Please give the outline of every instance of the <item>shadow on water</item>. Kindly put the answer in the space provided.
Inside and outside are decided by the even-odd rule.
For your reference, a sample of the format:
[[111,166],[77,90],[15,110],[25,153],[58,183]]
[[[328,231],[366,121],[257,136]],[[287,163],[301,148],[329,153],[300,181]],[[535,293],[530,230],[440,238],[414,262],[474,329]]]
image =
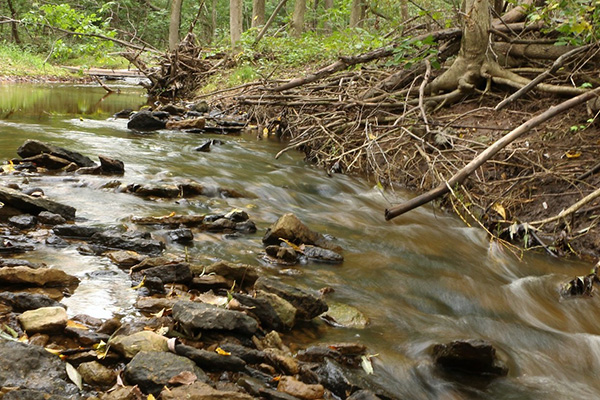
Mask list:
[[[335,291],[326,298],[328,302],[349,304],[361,310],[371,320],[367,329],[339,329],[315,322],[289,337],[297,348],[317,342],[360,341],[368,345],[374,357],[376,378],[402,399],[567,399],[600,398],[600,384],[595,374],[600,368],[600,318],[595,317],[600,304],[598,297],[560,302],[558,285],[588,270],[588,265],[549,258],[542,255],[527,255],[521,260],[488,239],[481,230],[466,227],[453,217],[423,207],[386,224],[382,211],[390,205],[388,197],[364,180],[340,175],[330,176],[305,164],[299,153],[287,152],[278,160],[273,159],[282,144],[258,140],[251,135],[218,137],[225,143],[204,154],[193,150],[207,136],[171,131],[136,136],[126,129],[126,121],[110,119],[111,114],[125,108],[137,108],[147,102],[139,88],[122,88],[122,94],[105,97],[103,89],[84,86],[7,85],[0,87],[0,160],[12,159],[25,139],[39,139],[95,157],[99,153],[123,160],[126,168],[123,184],[189,179],[253,194],[241,199],[197,198],[174,201],[152,201],[100,188],[111,178],[92,176],[55,176],[31,178],[28,184],[18,177],[0,176],[0,183],[41,186],[49,198],[75,206],[81,223],[105,226],[126,225],[135,228],[129,221],[130,216],[218,212],[237,208],[246,209],[259,228],[259,233],[230,240],[211,233],[199,234],[188,249],[171,243],[169,252],[188,255],[196,263],[208,263],[218,259],[259,265],[263,231],[283,213],[293,212],[312,229],[333,236],[345,250],[343,265],[306,264],[300,267],[301,275],[282,276],[283,281],[314,290],[329,286]],[[114,313],[133,315],[135,295],[127,276],[104,258],[81,256],[74,247],[62,252],[41,247],[25,257],[55,266],[83,279],[80,288],[66,301],[70,314],[85,313],[105,319]],[[434,372],[429,351],[434,344],[469,338],[490,340],[510,365],[509,375],[482,387],[454,383]],[[279,274],[277,267],[264,266],[268,273]]]

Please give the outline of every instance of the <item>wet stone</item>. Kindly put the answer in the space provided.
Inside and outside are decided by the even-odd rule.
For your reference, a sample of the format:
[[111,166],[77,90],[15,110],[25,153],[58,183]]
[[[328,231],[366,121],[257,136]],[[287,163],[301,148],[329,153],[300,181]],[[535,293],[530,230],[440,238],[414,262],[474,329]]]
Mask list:
[[193,384],[180,386],[167,390],[166,388],[161,394],[161,400],[178,400],[182,399],[201,400],[217,400],[221,399],[234,400],[252,400],[254,398],[247,394],[234,391],[224,391],[215,389],[206,383],[198,382],[194,382]]
[[497,357],[495,348],[489,342],[482,340],[468,340],[466,341],[455,341],[445,344],[438,344],[433,347],[433,356],[436,365],[447,371],[463,373],[474,375],[499,376],[504,376],[508,374],[508,369],[504,363]]
[[45,239],[45,243],[49,246],[53,247],[57,247],[61,248],[66,247],[70,244],[66,240],[56,235],[51,235]]
[[66,223],[66,219],[61,216],[57,214],[46,211],[43,211],[38,214],[37,218],[40,223],[48,225],[55,225],[64,224]]
[[258,268],[247,264],[237,264],[221,261],[210,265],[211,266],[206,267],[206,274],[209,274],[213,273],[226,278],[237,283],[240,286],[252,286],[258,278],[260,271]]
[[185,327],[192,329],[237,331],[244,334],[252,335],[257,331],[258,325],[254,319],[241,312],[224,309],[212,305],[187,301],[180,301],[174,305],[172,313],[174,319]]
[[145,269],[142,273],[148,278],[158,278],[164,283],[184,283],[191,282],[193,277],[189,264],[185,263],[179,263],[175,264],[169,264]]
[[65,159],[69,161],[73,162],[82,167],[90,167],[96,164],[89,158],[79,153],[72,151],[47,143],[35,140],[28,140],[18,148],[17,153],[20,157],[25,158],[43,154],[48,154]]
[[155,352],[141,351],[132,359],[126,367],[124,373],[124,377],[127,383],[138,385],[143,392],[149,394],[158,395],[164,386],[168,384],[169,380],[183,372],[191,372],[195,374],[199,381],[204,382],[208,381],[206,374],[190,359],[168,352]]
[[13,216],[8,219],[8,222],[13,226],[21,230],[25,230],[33,228],[37,224],[37,220],[35,216],[25,214],[23,215]]
[[132,235],[124,234],[120,234],[116,232],[97,232],[90,239],[93,244],[99,245],[111,249],[118,249],[136,251],[136,252],[151,255],[159,255],[165,249],[165,244],[160,241],[152,239],[147,239],[143,237],[136,237],[133,233]]
[[323,300],[308,292],[280,282],[270,278],[260,277],[255,284],[255,289],[261,290],[275,294],[284,299],[294,306],[297,310],[296,317],[305,320],[309,320],[320,315],[328,310],[328,306]]
[[56,170],[64,168],[72,162],[63,158],[54,156],[50,154],[39,154],[34,156],[23,159],[23,162],[30,162],[39,167],[45,168],[49,170]]
[[79,283],[79,279],[73,276],[67,274],[61,270],[50,268],[39,268],[35,269],[24,266],[17,266],[13,267],[4,267],[0,268],[0,284],[17,284],[31,286],[67,287],[72,286],[77,286]]
[[221,355],[213,352],[184,345],[177,345],[175,348],[177,354],[188,358],[195,362],[198,366],[204,370],[211,371],[240,371],[244,370],[246,363],[240,358],[234,355]]
[[127,125],[127,128],[132,130],[149,131],[164,129],[166,125],[166,123],[153,115],[150,111],[144,111],[140,111],[132,115]]
[[335,264],[343,262],[344,259],[343,256],[331,250],[325,249],[320,247],[307,245],[303,247],[303,254],[310,260],[319,262]]
[[191,230],[187,228],[179,228],[181,229],[172,230],[167,232],[169,239],[175,242],[186,243],[192,242],[194,237],[194,236]]
[[109,257],[110,260],[118,266],[122,268],[127,268],[132,266],[138,264],[144,260],[148,256],[141,255],[135,251],[123,250],[119,250],[115,251],[111,251],[104,254]]
[[45,295],[39,294],[27,293],[0,292],[0,302],[9,305],[16,312],[24,313],[24,311],[37,309],[43,307],[65,307],[65,306]]
[[259,364],[265,362],[266,356],[264,352],[244,346],[230,343],[229,343],[219,345],[224,350],[242,359],[248,364]]
[[109,345],[125,357],[130,359],[132,358],[141,351],[152,352],[164,352],[168,351],[167,340],[168,339],[151,331],[142,331],[126,336],[119,335],[112,338],[109,342]]
[[27,310],[17,317],[23,328],[28,334],[39,333],[55,333],[63,331],[67,323],[68,318],[65,309],[62,307],[43,307],[33,310]]
[[282,330],[286,328],[269,301],[265,299],[255,298],[249,295],[238,293],[233,293],[233,298],[248,309],[251,314],[255,315],[260,322],[262,327],[269,330]]
[[308,400],[317,400],[322,398],[324,394],[324,387],[319,384],[307,384],[302,382],[291,376],[284,376],[280,378],[277,388],[277,390],[292,395],[301,399]]
[[110,158],[102,155],[98,155],[100,162],[100,166],[102,174],[111,175],[121,175],[125,173],[124,163],[120,160]]
[[98,227],[87,226],[71,224],[61,224],[53,227],[52,231],[58,236],[70,238],[89,239],[95,234],[102,231],[102,229]]
[[84,382],[93,387],[110,388],[116,381],[117,373],[112,369],[108,368],[96,361],[81,363],[77,368],[77,370],[80,374]]

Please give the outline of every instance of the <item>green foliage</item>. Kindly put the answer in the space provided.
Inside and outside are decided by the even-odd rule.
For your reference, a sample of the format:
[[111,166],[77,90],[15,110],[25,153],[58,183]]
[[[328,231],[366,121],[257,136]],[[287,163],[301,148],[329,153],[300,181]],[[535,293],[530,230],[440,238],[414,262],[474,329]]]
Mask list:
[[406,38],[400,42],[394,50],[394,55],[391,60],[386,64],[391,65],[401,65],[408,69],[417,63],[430,56],[430,62],[433,68],[438,69],[440,68],[440,64],[435,55],[437,54],[438,50],[433,36],[429,36],[423,40],[414,40],[411,38]]
[[533,22],[542,21],[546,23],[550,28],[545,31],[550,34],[555,33],[558,35],[557,45],[581,45],[587,43],[591,43],[600,40],[600,0],[585,1],[575,0],[549,0],[544,7],[532,8],[529,14],[529,20]]
[[0,43],[0,75],[23,76],[46,76],[66,77],[70,74],[65,70],[45,63],[43,57],[39,56],[10,43]]
[[50,4],[34,4],[32,9],[22,20],[41,36],[49,29],[55,28],[64,31],[82,33],[71,38],[63,37],[56,39],[52,45],[52,56],[57,59],[62,60],[83,54],[103,54],[114,47],[114,42],[88,35],[98,35],[115,38],[116,32],[109,28],[109,20],[100,16],[114,3],[108,1],[97,12],[87,13],[76,10],[67,4],[60,4],[56,5]]

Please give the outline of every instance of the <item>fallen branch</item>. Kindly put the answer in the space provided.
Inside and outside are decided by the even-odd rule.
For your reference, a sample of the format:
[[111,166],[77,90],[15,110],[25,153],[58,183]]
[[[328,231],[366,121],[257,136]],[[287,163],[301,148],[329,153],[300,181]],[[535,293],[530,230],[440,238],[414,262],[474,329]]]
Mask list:
[[558,214],[554,216],[545,219],[532,222],[528,223],[531,225],[542,225],[556,221],[565,218],[579,210],[583,206],[587,204],[600,196],[600,188],[594,191],[566,209],[562,211]]
[[595,89],[565,101],[556,106],[551,107],[542,113],[530,119],[513,130],[495,142],[484,151],[451,177],[448,181],[443,182],[435,188],[406,202],[394,207],[385,210],[385,219],[389,220],[394,218],[429,202],[449,192],[448,186],[452,187],[460,184],[473,172],[502,149],[525,133],[552,118],[599,95],[600,95],[600,88]]

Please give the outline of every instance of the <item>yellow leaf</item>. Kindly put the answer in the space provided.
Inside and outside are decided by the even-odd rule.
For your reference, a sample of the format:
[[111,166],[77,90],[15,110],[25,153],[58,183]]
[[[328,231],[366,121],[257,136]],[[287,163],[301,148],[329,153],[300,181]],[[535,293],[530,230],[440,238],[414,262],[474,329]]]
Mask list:
[[268,135],[269,133],[269,129],[265,127],[263,130],[263,135]]
[[155,400],[155,397],[151,394],[150,393],[147,397],[147,400]]
[[493,203],[495,204],[491,208],[495,211],[505,220],[507,219],[507,216],[506,211],[503,206],[499,203]]
[[165,308],[162,308],[159,312],[151,314],[153,316],[157,318],[162,318],[164,314],[165,310]]
[[59,356],[61,355],[61,350],[49,348],[45,348],[45,350],[52,354]]
[[368,135],[370,140],[376,140],[377,138],[377,136],[371,133],[369,133],[369,135]]
[[582,155],[581,152],[573,150],[570,150],[565,153],[565,156],[570,159],[578,158]]
[[300,252],[302,252],[302,249],[298,246],[291,242],[285,239],[281,238],[279,238],[279,240],[285,243],[289,246],[294,250]]
[[137,285],[131,288],[134,290],[141,289],[139,288],[143,287],[146,279],[146,276],[144,276],[141,282]]
[[77,322],[70,320],[68,320],[67,323],[67,327],[73,328],[74,329],[89,330],[89,328]]
[[220,355],[224,355],[227,356],[231,355],[231,353],[224,350],[219,347],[217,347],[215,351]]

